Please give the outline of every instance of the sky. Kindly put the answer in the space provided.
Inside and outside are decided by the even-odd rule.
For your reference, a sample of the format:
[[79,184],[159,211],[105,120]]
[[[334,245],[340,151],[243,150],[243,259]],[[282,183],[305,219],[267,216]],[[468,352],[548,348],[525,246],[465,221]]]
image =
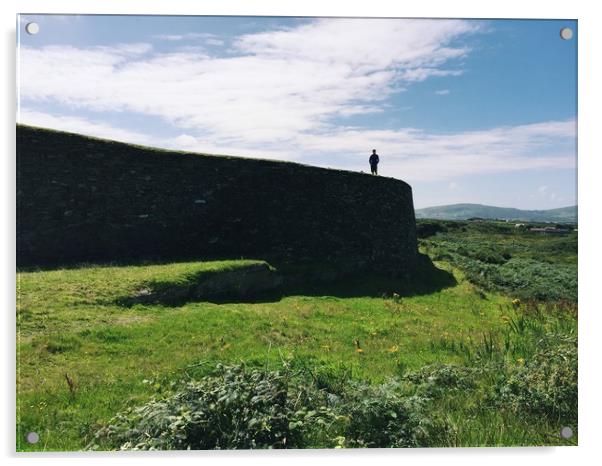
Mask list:
[[[196,152],[293,161],[311,165],[370,173],[368,158],[374,148],[380,156],[379,175],[402,179],[412,186],[416,208],[467,202],[526,209],[546,209],[576,205],[577,23],[573,20],[500,20],[138,16],[24,15],[18,16],[18,122],[145,145]],[[558,31],[567,26],[574,31],[573,40],[562,40]],[[24,26],[32,21],[40,25],[37,35],[26,34]]]

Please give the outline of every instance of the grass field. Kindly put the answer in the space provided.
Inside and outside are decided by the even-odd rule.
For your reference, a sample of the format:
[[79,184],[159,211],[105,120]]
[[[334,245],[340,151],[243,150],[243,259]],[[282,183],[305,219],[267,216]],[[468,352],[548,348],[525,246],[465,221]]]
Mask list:
[[[545,445],[577,444],[577,437],[564,441],[557,433],[568,422],[576,432],[576,304],[560,300],[517,301],[509,288],[478,286],[468,280],[462,267],[450,256],[436,264],[447,278],[430,289],[384,277],[359,276],[314,287],[279,288],[253,296],[208,298],[179,293],[177,300],[135,298],[153,295],[154,290],[191,289],[208,277],[260,265],[263,261],[228,261],[129,266],[96,266],[44,271],[22,271],[18,273],[17,450],[80,450],[95,442],[102,448],[119,448],[119,442],[94,437],[117,413],[174,395],[190,382],[215,373],[217,363],[236,364],[266,372],[293,369],[299,374],[311,374],[311,380],[341,380],[350,388],[356,382],[384,388],[392,377],[401,383],[393,389],[396,400],[408,396],[420,397],[422,413],[442,429],[418,442],[420,446]],[[359,431],[348,416],[339,416],[333,434],[314,437],[305,447],[358,446],[388,446]],[[30,430],[40,433],[40,443],[31,446],[22,439]],[[344,390],[358,420],[358,402],[348,387]],[[527,254],[531,239],[513,239]],[[443,250],[431,236],[425,251]],[[564,262],[573,262],[572,255],[558,252]],[[550,392],[550,380],[555,380],[558,391]],[[441,240],[452,241],[453,237],[443,235]],[[329,383],[318,383],[320,391]]]

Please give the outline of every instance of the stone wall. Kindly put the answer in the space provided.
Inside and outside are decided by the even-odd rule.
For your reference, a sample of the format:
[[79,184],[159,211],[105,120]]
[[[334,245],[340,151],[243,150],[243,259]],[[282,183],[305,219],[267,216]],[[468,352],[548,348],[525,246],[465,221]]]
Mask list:
[[60,132],[17,126],[17,261],[20,266],[88,262],[227,258],[290,259],[297,261],[334,261],[346,266],[402,273],[411,267],[417,253],[414,213],[411,186],[399,180],[352,172],[326,169],[275,161],[204,155],[158,150]]

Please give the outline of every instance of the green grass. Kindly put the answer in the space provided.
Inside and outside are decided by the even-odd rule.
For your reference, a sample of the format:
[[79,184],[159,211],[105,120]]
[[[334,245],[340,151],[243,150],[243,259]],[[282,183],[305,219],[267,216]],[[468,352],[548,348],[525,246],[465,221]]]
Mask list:
[[[102,267],[20,272],[18,276],[18,348],[17,449],[22,450],[79,450],[90,444],[96,431],[121,411],[170,394],[184,380],[197,379],[211,372],[217,363],[242,363],[267,369],[280,367],[285,360],[319,374],[344,373],[346,377],[377,384],[436,363],[483,367],[495,363],[511,368],[527,362],[537,350],[537,340],[551,332],[575,335],[576,318],[551,306],[536,306],[537,318],[524,317],[529,309],[511,305],[512,296],[483,291],[467,281],[461,271],[444,262],[437,264],[455,277],[455,285],[424,292],[396,280],[370,276],[350,278],[313,291],[289,289],[248,303],[235,300],[185,302],[172,306],[156,303],[122,305],[120,300],[133,296],[152,283],[186,284],[207,274],[249,266],[261,261],[226,261],[142,266]],[[480,403],[490,395],[492,385],[485,374],[480,380],[480,389],[442,396],[432,400],[432,409],[443,414],[454,427],[446,445],[509,445],[572,444],[559,438],[559,419],[486,408]],[[38,431],[42,440],[35,446],[22,441],[28,431]]]

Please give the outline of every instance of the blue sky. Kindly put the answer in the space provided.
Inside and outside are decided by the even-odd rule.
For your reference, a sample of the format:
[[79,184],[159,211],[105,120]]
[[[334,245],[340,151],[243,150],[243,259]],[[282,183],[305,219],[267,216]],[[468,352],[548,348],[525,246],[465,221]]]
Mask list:
[[[341,169],[368,171],[367,158],[374,147],[381,156],[380,174],[403,179],[413,186],[415,207],[467,202],[541,210],[576,204],[576,24],[575,20],[415,20],[391,19],[22,15],[19,19],[19,122],[149,145],[193,151],[286,160]],[[39,34],[26,35],[24,25],[33,20],[41,26]],[[561,40],[559,30],[570,26],[575,32],[573,40]]]

